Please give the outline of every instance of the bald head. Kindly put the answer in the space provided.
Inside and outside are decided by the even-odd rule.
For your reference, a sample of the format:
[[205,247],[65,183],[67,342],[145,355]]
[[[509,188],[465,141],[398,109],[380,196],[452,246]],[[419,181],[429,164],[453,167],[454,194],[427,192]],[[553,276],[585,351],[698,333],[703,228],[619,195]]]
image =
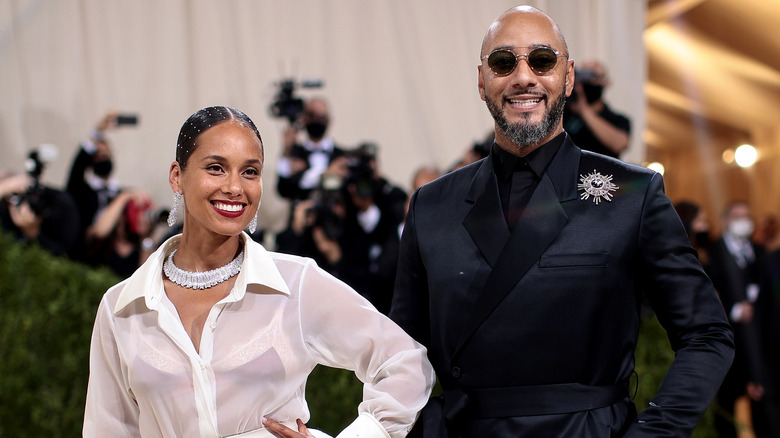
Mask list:
[[507,28],[514,28],[521,31],[534,32],[537,27],[548,28],[558,46],[563,48],[563,53],[569,54],[568,48],[562,32],[555,22],[546,14],[542,11],[531,6],[524,5],[515,7],[508,10],[499,16],[489,27],[483,39],[481,50],[480,58],[488,54],[493,48],[496,38],[506,32]]

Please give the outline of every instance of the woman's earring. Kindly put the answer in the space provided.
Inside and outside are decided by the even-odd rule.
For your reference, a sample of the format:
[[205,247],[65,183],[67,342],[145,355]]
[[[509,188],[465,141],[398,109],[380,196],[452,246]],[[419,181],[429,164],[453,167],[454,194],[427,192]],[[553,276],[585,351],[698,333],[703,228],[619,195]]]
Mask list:
[[248,228],[249,234],[253,234],[256,232],[258,223],[258,214],[261,203],[259,200],[258,204],[258,208],[255,215],[254,216],[248,225]]
[[181,193],[177,192],[173,192],[173,206],[170,211],[168,215],[167,222],[169,227],[173,227],[176,223],[178,218],[177,217],[179,208],[181,203],[182,197]]

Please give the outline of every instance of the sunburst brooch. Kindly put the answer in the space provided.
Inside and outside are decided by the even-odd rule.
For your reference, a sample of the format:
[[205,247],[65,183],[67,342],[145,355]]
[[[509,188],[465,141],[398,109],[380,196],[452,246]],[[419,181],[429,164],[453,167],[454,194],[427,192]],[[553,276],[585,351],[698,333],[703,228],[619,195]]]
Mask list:
[[619,188],[619,187],[612,182],[612,175],[602,175],[594,169],[594,171],[586,175],[580,175],[580,182],[577,187],[583,191],[580,196],[580,200],[586,200],[593,196],[593,201],[597,206],[602,200],[611,201],[613,196],[613,192]]

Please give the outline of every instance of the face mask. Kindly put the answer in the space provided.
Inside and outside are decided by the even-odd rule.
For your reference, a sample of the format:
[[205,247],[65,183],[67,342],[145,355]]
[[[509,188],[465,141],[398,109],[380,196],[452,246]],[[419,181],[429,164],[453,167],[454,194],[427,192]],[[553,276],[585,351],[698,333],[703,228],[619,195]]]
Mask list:
[[584,83],[583,88],[587,102],[591,104],[601,99],[604,87],[601,85],[599,85]]
[[327,128],[327,124],[320,122],[314,121],[306,124],[305,127],[308,134],[310,138],[315,139],[321,139],[324,135]]
[[105,178],[111,174],[113,165],[111,160],[110,159],[104,160],[94,162],[92,167],[94,174],[100,177]]
[[754,230],[754,225],[751,219],[745,218],[736,219],[731,222],[728,227],[729,233],[738,238],[746,239],[750,237]]

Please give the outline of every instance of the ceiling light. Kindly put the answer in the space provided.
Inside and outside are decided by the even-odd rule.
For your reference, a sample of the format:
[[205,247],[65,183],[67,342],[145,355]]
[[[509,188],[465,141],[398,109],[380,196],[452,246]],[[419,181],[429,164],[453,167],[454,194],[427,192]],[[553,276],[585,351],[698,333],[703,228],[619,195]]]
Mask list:
[[735,157],[735,153],[733,149],[726,149],[722,154],[722,158],[723,162],[727,164],[731,164],[734,163]]
[[663,165],[659,162],[654,162],[647,164],[647,166],[646,167],[657,172],[662,175],[664,175],[665,169]]
[[737,148],[734,154],[734,158],[736,162],[739,166],[744,168],[752,166],[756,162],[757,158],[757,151],[755,147],[751,145],[747,144],[743,144]]

